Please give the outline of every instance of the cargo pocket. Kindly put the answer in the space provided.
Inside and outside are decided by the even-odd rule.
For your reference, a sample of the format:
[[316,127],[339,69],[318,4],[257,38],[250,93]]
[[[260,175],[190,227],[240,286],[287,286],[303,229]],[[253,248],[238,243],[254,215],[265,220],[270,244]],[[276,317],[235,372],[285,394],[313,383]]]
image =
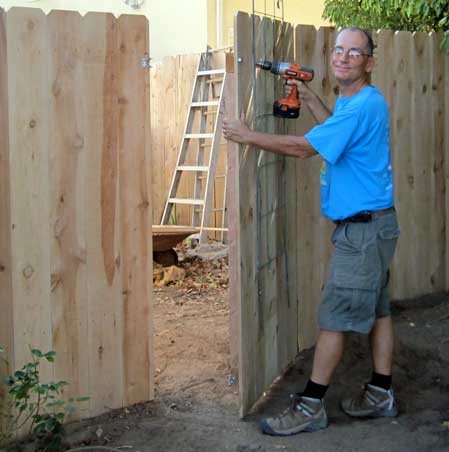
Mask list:
[[365,225],[361,225],[356,223],[349,223],[340,226],[334,233],[332,238],[335,248],[331,261],[330,276],[331,282],[337,287],[342,287],[352,289],[377,290],[379,287],[381,276],[379,257],[376,241],[376,236],[370,238],[370,228]]
[[382,226],[378,233],[379,239],[379,251],[381,256],[383,269],[385,271],[387,271],[389,267],[395,251],[400,232],[396,219]]

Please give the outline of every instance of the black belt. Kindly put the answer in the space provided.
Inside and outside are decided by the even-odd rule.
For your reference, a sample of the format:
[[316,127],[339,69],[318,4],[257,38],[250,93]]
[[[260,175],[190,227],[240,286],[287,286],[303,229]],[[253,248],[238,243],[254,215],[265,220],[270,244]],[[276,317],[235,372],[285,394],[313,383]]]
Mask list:
[[344,219],[338,220],[334,220],[335,225],[339,225],[351,222],[354,223],[364,223],[371,222],[376,214],[379,215],[383,215],[395,211],[395,207],[393,206],[386,209],[377,210],[369,211],[363,211],[356,214],[350,217]]

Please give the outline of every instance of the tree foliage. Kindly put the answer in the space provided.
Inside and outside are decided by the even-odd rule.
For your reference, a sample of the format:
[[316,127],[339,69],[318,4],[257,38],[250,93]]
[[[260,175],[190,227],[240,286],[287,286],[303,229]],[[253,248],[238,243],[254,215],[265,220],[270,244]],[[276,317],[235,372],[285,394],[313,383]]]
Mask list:
[[442,48],[449,52],[449,0],[325,0],[325,7],[323,17],[330,20],[338,26],[357,26],[369,29],[387,29],[411,31],[443,32]]

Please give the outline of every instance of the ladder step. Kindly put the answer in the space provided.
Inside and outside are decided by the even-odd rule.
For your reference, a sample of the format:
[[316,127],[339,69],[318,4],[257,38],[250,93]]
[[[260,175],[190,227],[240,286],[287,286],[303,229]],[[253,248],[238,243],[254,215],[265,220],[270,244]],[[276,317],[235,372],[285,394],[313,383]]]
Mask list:
[[205,82],[208,84],[219,83],[223,82],[224,79],[222,78],[216,78],[208,80]]
[[214,75],[225,74],[225,70],[223,69],[213,69],[215,70],[210,70],[198,71],[197,75],[200,76]]
[[220,102],[218,101],[202,101],[200,102],[192,102],[191,107],[193,108],[198,107],[215,106],[219,106]]
[[191,134],[185,134],[184,137],[186,139],[199,139],[206,138],[211,139],[215,136],[214,135],[213,133],[196,133],[198,134],[193,133]]
[[168,202],[174,204],[180,204],[195,205],[199,205],[203,206],[204,204],[204,200],[198,199],[177,198],[176,198],[169,198]]
[[208,172],[209,168],[208,166],[196,166],[182,165],[175,168],[179,171],[193,171],[204,172]]

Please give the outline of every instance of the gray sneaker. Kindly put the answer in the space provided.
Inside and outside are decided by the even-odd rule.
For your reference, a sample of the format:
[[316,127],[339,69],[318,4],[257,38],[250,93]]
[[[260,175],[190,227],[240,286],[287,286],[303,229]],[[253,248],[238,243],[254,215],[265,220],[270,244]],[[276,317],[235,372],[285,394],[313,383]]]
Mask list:
[[288,436],[303,432],[311,432],[323,429],[327,427],[328,421],[323,401],[319,399],[304,397],[299,394],[291,394],[292,403],[291,407],[278,416],[270,418],[263,419],[260,424],[263,433],[275,436]]
[[396,417],[398,413],[393,391],[392,389],[388,390],[369,384],[366,384],[364,390],[355,397],[341,400],[341,407],[344,412],[350,416],[355,417]]

